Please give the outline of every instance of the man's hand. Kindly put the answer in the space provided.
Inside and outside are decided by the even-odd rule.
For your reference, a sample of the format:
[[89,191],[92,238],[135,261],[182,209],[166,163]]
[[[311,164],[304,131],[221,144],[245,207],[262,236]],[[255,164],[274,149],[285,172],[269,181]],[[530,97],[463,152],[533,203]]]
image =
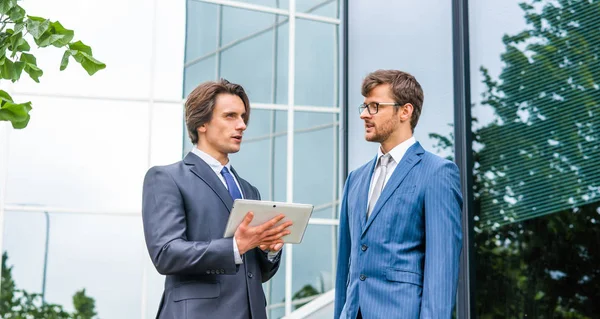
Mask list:
[[283,245],[283,240],[280,238],[291,233],[287,228],[292,225],[291,221],[286,222],[276,227],[274,226],[286,217],[282,214],[281,214],[266,222],[258,226],[254,227],[249,226],[254,216],[253,212],[248,212],[240,225],[237,229],[234,235],[240,255],[260,245],[262,245],[274,248],[279,245],[279,250]]
[[268,245],[264,245],[264,244],[259,246],[261,250],[265,251],[266,252],[277,252],[282,248],[284,244],[282,243],[275,243],[277,244]]

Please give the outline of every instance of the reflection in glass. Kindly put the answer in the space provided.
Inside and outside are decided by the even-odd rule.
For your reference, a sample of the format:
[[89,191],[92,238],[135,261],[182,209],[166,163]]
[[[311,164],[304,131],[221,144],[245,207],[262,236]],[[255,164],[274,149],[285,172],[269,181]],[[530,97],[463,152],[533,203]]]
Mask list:
[[333,289],[335,274],[335,261],[336,263],[335,245],[337,233],[337,227],[325,225],[309,225],[304,235],[302,243],[294,246],[293,252],[294,276],[292,290],[294,305],[294,310],[309,302],[321,294]]
[[600,123],[597,114],[600,103],[600,70],[597,66],[597,54],[600,50],[598,3],[585,1],[536,2],[521,5],[527,25],[522,33],[504,36],[505,51],[500,58],[504,66],[496,80],[483,65],[481,70],[484,87],[481,104],[474,107],[473,114],[476,119],[483,108],[492,108],[493,119],[482,123],[473,122],[474,155],[475,235],[476,300],[477,314],[479,318],[596,318],[600,312],[600,275],[598,271],[600,232],[600,175],[598,170]]

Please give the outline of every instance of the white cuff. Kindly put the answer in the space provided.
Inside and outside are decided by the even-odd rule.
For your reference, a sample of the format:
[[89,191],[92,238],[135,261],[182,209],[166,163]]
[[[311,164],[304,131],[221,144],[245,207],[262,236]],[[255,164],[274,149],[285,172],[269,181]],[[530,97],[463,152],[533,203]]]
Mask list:
[[239,251],[235,237],[233,237],[233,244],[234,256],[235,264],[238,265],[243,263],[243,261],[240,255]]

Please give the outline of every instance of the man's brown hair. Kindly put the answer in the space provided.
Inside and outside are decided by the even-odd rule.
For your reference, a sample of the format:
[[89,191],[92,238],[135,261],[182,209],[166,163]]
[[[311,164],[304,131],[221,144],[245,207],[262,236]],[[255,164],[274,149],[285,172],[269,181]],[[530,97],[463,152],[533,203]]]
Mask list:
[[240,97],[244,104],[245,108],[244,122],[248,125],[250,114],[250,110],[249,99],[242,86],[238,84],[231,83],[224,79],[217,81],[208,81],[201,84],[197,87],[189,94],[185,104],[185,117],[188,134],[193,144],[198,144],[198,135],[197,128],[208,122],[212,119],[213,111],[215,107],[217,96],[220,94],[231,94]]
[[424,95],[421,86],[415,78],[415,77],[408,73],[397,70],[377,70],[367,75],[362,84],[362,95],[367,97],[371,90],[377,86],[384,84],[389,84],[390,86],[392,96],[396,102],[401,105],[395,107],[396,110],[408,103],[413,104],[413,111],[411,120],[410,122],[413,133],[420,116],[424,99]]

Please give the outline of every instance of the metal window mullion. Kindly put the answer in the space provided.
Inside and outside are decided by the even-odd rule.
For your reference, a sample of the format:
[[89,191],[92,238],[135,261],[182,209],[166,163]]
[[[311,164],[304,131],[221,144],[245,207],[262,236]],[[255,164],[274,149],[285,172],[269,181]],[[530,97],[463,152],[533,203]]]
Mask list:
[[[270,110],[269,151],[269,200],[274,201],[275,179],[275,137],[274,135],[276,127],[276,110]],[[279,15],[274,15],[274,24],[272,28],[273,32],[273,56],[271,86],[271,103],[275,105],[277,96],[277,65],[278,39]],[[272,287],[273,281],[269,280],[267,283],[266,295],[267,307],[270,305],[271,301]],[[277,7],[279,7],[279,0],[276,0]],[[269,312],[266,317],[270,317]]]
[[472,188],[473,176],[472,142],[471,119],[470,76],[468,9],[468,0],[452,0],[453,51],[454,95],[455,161],[460,170],[461,188],[463,199],[462,225],[463,229],[463,243],[460,263],[459,282],[457,297],[457,318],[475,318],[474,283],[473,252],[474,247],[473,238],[473,192]]
[[[286,190],[286,202],[293,202],[293,184],[294,146],[294,114],[295,92],[295,47],[296,41],[295,37],[296,19],[295,15],[296,5],[296,0],[289,0],[289,21],[288,76],[288,122],[287,151],[287,167]],[[292,287],[293,269],[292,265],[293,261],[293,246],[290,244],[286,244],[286,263],[285,286],[285,314],[288,315],[292,312]]]
[[217,48],[215,56],[215,80],[220,80],[221,64],[221,57],[222,49],[221,51],[222,39],[222,27],[223,9],[223,5],[218,5],[217,14]]
[[243,2],[226,0],[193,0],[191,1],[220,5],[253,11],[275,14],[284,15],[288,16],[289,12],[283,9],[278,9],[267,6],[259,5],[252,4]]
[[[332,180],[333,187],[332,191],[333,205],[331,212],[331,218],[335,220],[337,213],[337,205],[336,207],[338,188],[338,181],[337,174],[339,166],[339,159],[338,155],[339,151],[339,140],[338,127],[333,128],[333,143],[334,147],[333,166],[333,176]],[[333,102],[334,106],[339,108],[339,26],[335,25],[334,28],[334,51],[334,91]],[[331,262],[331,268],[332,274],[336,274],[337,256],[337,234],[335,226],[331,226],[331,243],[332,247]],[[339,0],[336,0],[336,17],[339,17]],[[333,114],[333,122],[339,121],[339,115]],[[335,281],[332,276],[332,287]]]

